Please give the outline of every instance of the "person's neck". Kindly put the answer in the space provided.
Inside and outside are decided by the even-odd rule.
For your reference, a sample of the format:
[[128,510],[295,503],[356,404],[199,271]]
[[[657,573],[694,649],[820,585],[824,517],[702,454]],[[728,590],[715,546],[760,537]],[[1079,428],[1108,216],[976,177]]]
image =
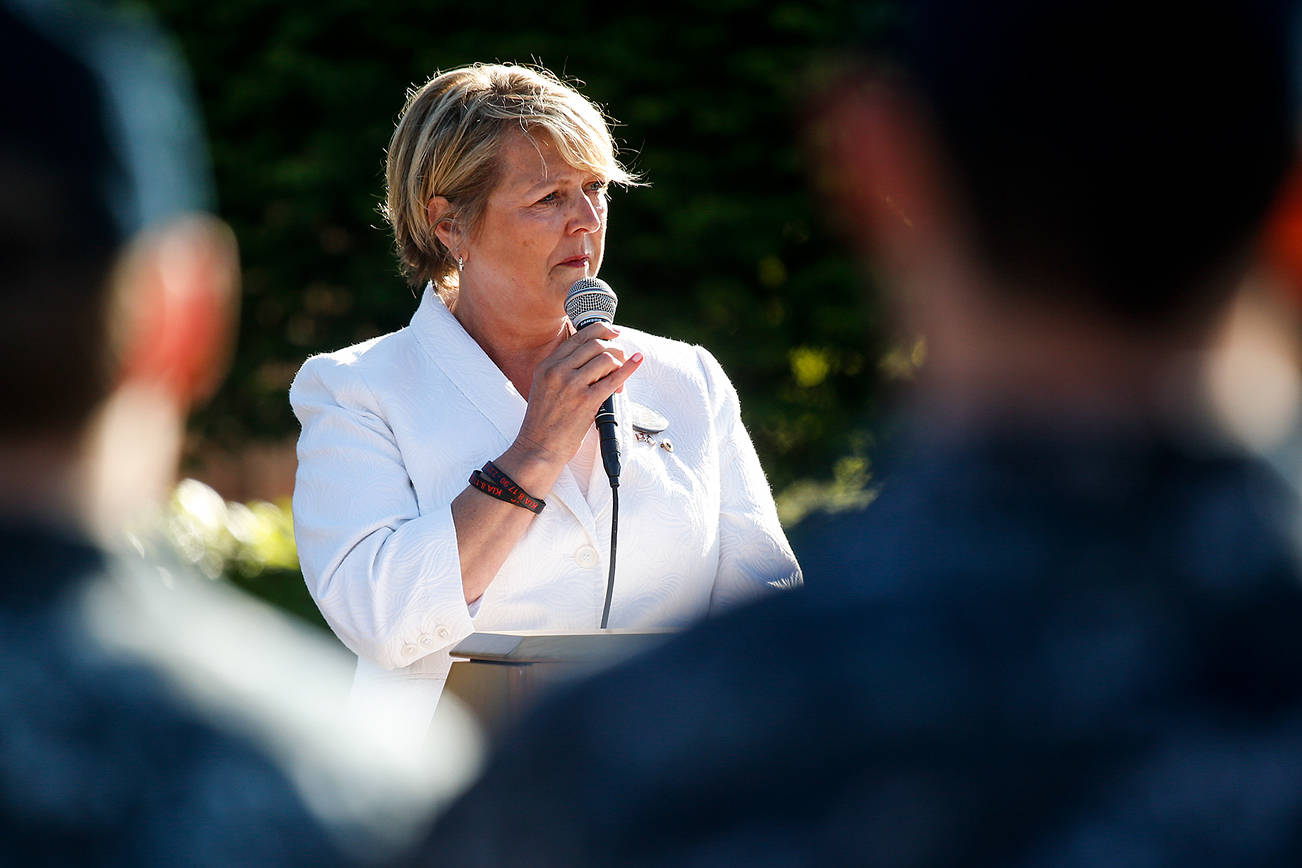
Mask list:
[[462,290],[450,307],[452,314],[522,395],[527,399],[531,388],[534,371],[538,364],[571,334],[570,325],[563,312],[549,313],[505,308],[483,301],[480,294]]
[[85,508],[83,493],[88,484],[89,476],[83,444],[74,437],[47,436],[15,439],[0,442],[0,515],[9,521],[52,526],[76,535],[90,535],[92,521]]
[[1123,424],[1187,420],[1205,414],[1204,370],[1211,329],[1145,329],[1130,327],[1083,313],[1025,307],[1015,310],[1004,308],[987,316],[970,311],[968,321],[956,323],[928,345],[928,358],[919,380],[924,402],[960,423],[1001,415],[1044,420],[1088,419]]

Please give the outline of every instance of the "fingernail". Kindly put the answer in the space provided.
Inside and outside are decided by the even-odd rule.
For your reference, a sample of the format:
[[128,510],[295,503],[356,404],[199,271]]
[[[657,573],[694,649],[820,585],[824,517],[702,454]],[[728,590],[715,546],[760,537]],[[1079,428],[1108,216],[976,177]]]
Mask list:
[[635,363],[639,363],[643,360],[643,355],[639,352],[631,356],[631,361]]

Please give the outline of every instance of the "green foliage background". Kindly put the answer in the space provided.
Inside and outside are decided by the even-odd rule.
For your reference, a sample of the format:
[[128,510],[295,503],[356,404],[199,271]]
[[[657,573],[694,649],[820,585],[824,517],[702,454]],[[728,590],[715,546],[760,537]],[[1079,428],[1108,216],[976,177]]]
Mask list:
[[222,215],[233,225],[241,244],[245,279],[241,336],[231,376],[196,422],[203,436],[229,449],[254,439],[291,437],[297,429],[285,392],[303,358],[402,327],[417,303],[398,275],[388,233],[375,209],[381,200],[383,152],[407,89],[437,71],[477,60],[536,62],[584,83],[583,91],[617,118],[624,157],[652,186],[615,192],[604,277],[620,292],[620,321],[703,345],[714,351],[742,394],[743,413],[776,491],[831,475],[835,460],[863,452],[877,383],[876,311],[811,189],[811,161],[800,134],[812,74],[877,7],[840,0],[768,3],[726,0],[696,7],[665,5],[619,14],[577,2],[422,3],[315,0],[308,2],[142,0],[175,36],[192,69],[209,132]]

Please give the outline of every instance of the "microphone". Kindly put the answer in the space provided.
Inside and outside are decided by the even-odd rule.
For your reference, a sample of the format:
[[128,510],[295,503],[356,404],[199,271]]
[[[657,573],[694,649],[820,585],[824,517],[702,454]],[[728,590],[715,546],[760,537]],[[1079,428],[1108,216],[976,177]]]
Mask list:
[[[564,303],[566,313],[577,331],[597,321],[612,324],[617,305],[617,296],[606,282],[595,277],[584,277],[572,284]],[[596,415],[595,420],[599,436],[603,466],[613,488],[618,488],[621,469],[621,459],[616,431],[616,420],[613,408],[613,394],[602,403]]]

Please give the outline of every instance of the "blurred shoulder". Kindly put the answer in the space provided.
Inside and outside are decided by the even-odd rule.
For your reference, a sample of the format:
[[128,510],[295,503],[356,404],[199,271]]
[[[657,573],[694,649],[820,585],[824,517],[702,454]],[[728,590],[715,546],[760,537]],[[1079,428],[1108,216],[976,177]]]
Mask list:
[[[125,669],[147,674],[157,684],[177,722],[202,729],[204,739],[249,757],[246,762],[265,765],[264,780],[285,790],[283,799],[301,804],[313,822],[327,830],[334,845],[344,850],[382,852],[403,846],[437,807],[466,782],[474,770],[480,750],[479,733],[468,719],[444,715],[439,724],[451,752],[436,759],[415,747],[394,742],[346,706],[355,658],[316,631],[222,584],[197,577],[187,569],[121,557],[73,601],[86,640],[79,650],[87,668]],[[147,705],[134,714],[129,707],[121,710],[128,721],[150,716]],[[223,786],[224,773],[212,785]]]
[[[448,860],[439,864],[496,865],[604,865],[611,852],[622,852],[629,864],[642,864],[649,854],[646,828],[655,825],[653,864],[675,864],[665,853],[681,853],[683,831],[709,816],[711,842],[726,838],[752,806],[764,813],[763,824],[787,821],[796,768],[809,768],[811,751],[820,751],[827,745],[809,745],[810,707],[829,707],[821,693],[828,660],[821,655],[826,616],[802,590],[767,596],[667,639],[662,645],[589,678],[561,687],[547,696],[501,742],[485,773],[468,793],[441,816],[428,843],[428,851]],[[508,835],[497,834],[514,804],[529,804],[529,816]],[[773,794],[766,781],[782,779],[786,795]],[[718,859],[683,859],[687,863],[714,864]],[[724,858],[719,864],[754,862]]]
[[[18,862],[111,864],[173,862],[189,864],[345,864],[345,852],[379,845],[367,817],[334,808],[320,797],[312,749],[282,715],[264,710],[271,702],[255,684],[282,664],[275,656],[285,645],[266,642],[265,617],[246,622],[202,581],[195,599],[185,578],[140,561],[111,557],[87,541],[44,528],[10,528],[4,539],[22,548],[4,558],[4,579],[32,586],[32,593],[10,594],[0,616],[0,651],[7,663],[0,674],[0,836]],[[350,784],[354,776],[335,767],[331,784]],[[302,691],[283,691],[281,703],[293,703]],[[274,743],[278,733],[294,748]]]

